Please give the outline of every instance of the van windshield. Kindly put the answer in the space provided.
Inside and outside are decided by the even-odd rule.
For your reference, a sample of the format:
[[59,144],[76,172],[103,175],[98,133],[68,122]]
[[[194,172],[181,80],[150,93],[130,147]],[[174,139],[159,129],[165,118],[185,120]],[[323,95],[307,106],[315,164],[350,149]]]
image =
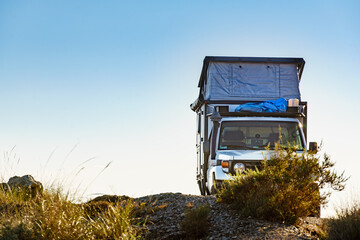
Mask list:
[[294,122],[257,121],[224,121],[221,125],[219,144],[219,150],[237,150],[241,149],[258,150],[265,149],[268,145],[270,149],[274,149],[276,142],[284,147],[295,146],[299,150],[303,150],[304,148],[298,123]]

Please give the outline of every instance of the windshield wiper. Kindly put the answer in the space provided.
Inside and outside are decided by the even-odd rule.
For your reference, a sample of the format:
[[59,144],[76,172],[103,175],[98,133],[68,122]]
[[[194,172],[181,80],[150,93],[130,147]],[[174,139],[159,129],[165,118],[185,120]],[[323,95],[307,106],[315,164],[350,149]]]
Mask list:
[[243,147],[239,145],[225,145],[224,147],[228,148],[226,149],[232,148],[236,148],[237,149]]
[[251,147],[243,146],[242,145],[241,149],[252,150],[258,150],[258,148]]
[[246,146],[234,145],[226,145],[227,148],[233,148],[240,149],[253,150],[257,150],[257,148],[250,147]]
[[[269,146],[268,144],[264,145],[260,145],[256,147],[263,148]],[[270,147],[271,147],[271,146],[270,145]]]

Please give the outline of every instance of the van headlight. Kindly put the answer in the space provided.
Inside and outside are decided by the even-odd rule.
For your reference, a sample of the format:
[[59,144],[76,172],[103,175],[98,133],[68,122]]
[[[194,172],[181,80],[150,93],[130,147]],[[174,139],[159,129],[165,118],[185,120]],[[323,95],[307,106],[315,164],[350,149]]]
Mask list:
[[239,171],[241,173],[245,171],[245,165],[242,163],[235,163],[233,168],[234,172],[238,172]]
[[227,173],[229,172],[229,164],[230,166],[229,161],[223,161],[221,162],[222,170]]

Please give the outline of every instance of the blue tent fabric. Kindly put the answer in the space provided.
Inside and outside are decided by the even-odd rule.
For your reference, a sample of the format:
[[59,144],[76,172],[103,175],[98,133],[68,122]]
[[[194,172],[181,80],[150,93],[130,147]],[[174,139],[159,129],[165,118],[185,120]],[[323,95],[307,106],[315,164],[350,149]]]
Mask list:
[[265,102],[248,103],[240,105],[235,109],[235,112],[286,112],[288,105],[288,104],[287,100],[283,98],[280,98],[276,100],[263,101]]

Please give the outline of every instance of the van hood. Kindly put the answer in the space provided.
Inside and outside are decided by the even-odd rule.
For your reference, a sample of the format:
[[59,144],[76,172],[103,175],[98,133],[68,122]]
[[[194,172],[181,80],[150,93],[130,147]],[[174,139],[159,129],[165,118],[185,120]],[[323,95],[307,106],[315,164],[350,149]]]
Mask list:
[[[216,160],[248,160],[259,161],[264,160],[264,156],[266,159],[270,159],[273,154],[274,154],[274,150],[266,151],[268,150],[218,150],[216,156]],[[298,156],[300,157],[303,153],[303,151],[297,151]]]
[[217,160],[252,160],[256,161],[263,160],[265,156],[268,160],[274,151],[260,150],[221,150],[217,152]]

